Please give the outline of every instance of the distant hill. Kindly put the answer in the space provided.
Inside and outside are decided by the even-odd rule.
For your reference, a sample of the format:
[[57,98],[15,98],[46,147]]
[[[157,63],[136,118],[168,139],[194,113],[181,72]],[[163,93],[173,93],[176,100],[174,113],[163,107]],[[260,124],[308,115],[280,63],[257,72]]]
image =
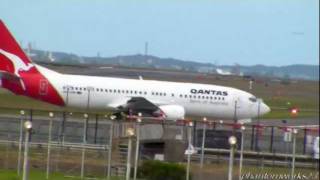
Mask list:
[[306,65],[300,64],[284,66],[271,66],[259,65],[249,66],[233,65],[235,66],[225,65],[217,66],[213,64],[209,63],[203,63],[191,61],[187,61],[171,58],[162,58],[154,56],[147,56],[139,54],[135,55],[120,56],[112,57],[83,57],[73,54],[61,52],[52,52],[37,50],[31,50],[30,55],[34,61],[43,62],[53,62],[63,64],[72,64],[76,65],[81,64],[93,64],[116,65],[130,67],[140,67],[144,68],[165,69],[187,71],[207,73],[217,73],[216,69],[222,69],[236,75],[240,75],[262,76],[282,78],[304,79],[309,80],[319,80],[319,65]]

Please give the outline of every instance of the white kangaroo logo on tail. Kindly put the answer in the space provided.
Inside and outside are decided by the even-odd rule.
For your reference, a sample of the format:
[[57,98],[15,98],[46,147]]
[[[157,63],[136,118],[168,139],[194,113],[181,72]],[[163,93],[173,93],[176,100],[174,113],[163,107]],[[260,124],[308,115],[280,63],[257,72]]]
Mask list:
[[0,53],[9,59],[12,63],[14,67],[14,73],[18,78],[19,76],[20,80],[22,86],[25,91],[25,86],[21,78],[20,77],[19,72],[20,71],[29,71],[34,65],[30,63],[25,64],[25,62],[19,57],[14,54],[7,52],[2,49],[0,49]]

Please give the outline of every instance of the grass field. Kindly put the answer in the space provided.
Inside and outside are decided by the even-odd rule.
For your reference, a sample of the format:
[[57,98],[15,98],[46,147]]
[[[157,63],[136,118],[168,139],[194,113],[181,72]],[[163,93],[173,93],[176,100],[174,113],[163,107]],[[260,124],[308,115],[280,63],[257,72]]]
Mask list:
[[[21,175],[20,177],[18,176],[16,171],[12,170],[0,170],[0,179],[3,180],[20,180],[22,179]],[[51,173],[49,177],[49,179],[54,180],[81,180],[81,177],[67,176],[64,175],[60,173]],[[46,179],[46,172],[44,171],[35,170],[31,170],[29,174],[29,179],[32,180],[42,180]],[[126,178],[120,177],[111,177],[110,180],[123,180]],[[96,177],[92,179],[99,180],[108,179],[105,177]]]
[[[0,179],[3,180],[19,180],[23,178],[18,176],[16,171],[10,170],[0,170]],[[29,179],[34,180],[42,180],[46,179],[46,175],[45,172],[39,171],[31,171],[29,175]],[[64,179],[77,180],[82,178],[76,178],[64,177],[64,175],[59,173],[53,173],[52,175],[51,173],[50,179],[57,180],[66,180]]]
[[[65,148],[60,151],[59,148],[53,148],[51,154],[51,169],[54,173],[50,173],[50,179],[57,180],[64,180],[66,179],[75,180],[79,179],[80,174],[81,150],[72,150]],[[191,171],[193,175],[193,180],[211,180],[213,176],[216,179],[227,179],[228,169],[228,161],[221,161],[218,163],[205,164],[203,169],[200,169],[199,162],[192,161],[191,166]],[[8,147],[0,146],[0,180],[20,180],[16,173],[17,161],[18,147]],[[86,150],[85,167],[85,177],[88,177],[98,179],[106,179],[105,171],[106,169],[106,153],[99,151],[92,151]],[[45,174],[47,150],[46,147],[30,148],[29,162],[31,169],[30,180],[41,180],[45,179]],[[266,165],[262,167],[260,163],[256,165],[248,165],[244,164],[243,175],[271,174],[278,175],[290,174],[290,167],[277,166],[271,167]],[[312,176],[311,180],[319,178],[318,170],[316,167],[312,168],[303,168],[299,167],[295,169],[297,174]],[[237,179],[238,175],[238,162],[236,162],[234,168],[234,179]],[[112,180],[123,180],[120,178],[114,176]]]
[[[269,179],[265,176],[272,177],[279,177],[274,179],[290,179],[290,172],[291,172],[290,168],[274,167],[263,167],[265,168],[250,166],[245,166],[242,172],[242,176],[244,180],[249,179]],[[207,165],[202,169],[199,168],[199,165],[191,165],[191,171],[193,174],[193,179],[197,180],[201,179],[202,180],[208,180],[213,178],[211,177],[216,177],[213,179],[226,179],[228,171],[228,164],[215,164]],[[319,172],[315,169],[311,169],[295,168],[295,175],[299,180],[298,175],[304,179],[313,180],[319,180]],[[0,180],[21,180],[22,178],[18,176],[16,170],[8,170],[0,169]],[[78,176],[66,176],[60,173],[51,173],[48,179],[57,180],[79,180],[82,179]],[[46,179],[46,175],[45,171],[35,170],[31,170],[29,174],[29,180],[42,180]],[[234,177],[235,180],[239,175],[238,170],[239,166],[235,166]],[[111,180],[124,180],[124,177],[111,177]],[[91,177],[91,179],[101,180],[104,179],[108,179],[105,177]]]

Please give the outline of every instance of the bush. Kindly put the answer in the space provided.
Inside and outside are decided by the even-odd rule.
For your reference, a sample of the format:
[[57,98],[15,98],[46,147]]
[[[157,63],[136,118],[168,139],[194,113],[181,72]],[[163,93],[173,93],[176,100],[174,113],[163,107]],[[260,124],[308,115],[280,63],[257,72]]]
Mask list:
[[184,165],[179,164],[175,163],[171,163],[159,161],[155,161],[151,160],[149,161],[145,161],[139,169],[139,177],[144,178],[148,180],[185,180],[186,178],[186,169]]

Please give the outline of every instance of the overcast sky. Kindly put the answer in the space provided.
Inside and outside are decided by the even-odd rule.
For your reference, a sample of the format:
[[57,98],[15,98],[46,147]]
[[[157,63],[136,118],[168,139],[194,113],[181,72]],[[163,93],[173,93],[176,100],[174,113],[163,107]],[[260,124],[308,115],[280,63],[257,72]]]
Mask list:
[[319,0],[120,0],[30,0],[26,1],[10,0],[2,0],[0,6],[0,17],[7,25],[19,41],[26,46],[27,42],[31,42],[38,48],[43,50],[60,51],[87,56],[96,56],[98,51],[104,57],[144,53],[144,42],[149,41],[149,54],[161,57],[169,57],[194,61],[215,63],[219,65],[238,63],[244,65],[262,64],[269,65],[310,64],[319,64]]

